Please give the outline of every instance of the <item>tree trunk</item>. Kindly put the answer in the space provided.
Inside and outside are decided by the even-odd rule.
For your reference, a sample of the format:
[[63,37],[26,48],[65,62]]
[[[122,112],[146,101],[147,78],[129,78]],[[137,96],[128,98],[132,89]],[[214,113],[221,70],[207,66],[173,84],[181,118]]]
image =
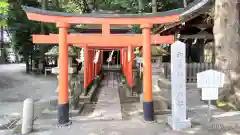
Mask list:
[[0,49],[4,48],[4,26],[1,26],[1,42]]
[[[48,2],[50,1],[46,0],[41,0],[41,6],[43,10],[47,10],[48,8]],[[44,23],[41,23],[41,33],[44,34],[45,34],[45,32]]]
[[240,45],[239,38],[240,40],[239,29],[239,10],[237,4],[237,0],[215,0],[215,5],[214,28],[213,28],[215,40],[215,46],[216,58],[215,67],[219,70],[225,73],[225,84],[224,88],[220,91],[220,100],[222,100],[226,101],[236,109],[240,109],[240,69]]
[[143,12],[144,8],[143,0],[138,0],[138,3],[139,13]]
[[90,12],[93,12],[95,9],[94,4],[94,0],[86,0],[86,2],[88,6]]
[[30,71],[29,59],[29,55],[26,53],[23,55],[26,66],[26,73],[29,73]]
[[41,3],[42,9],[47,9],[48,7],[49,0],[41,0]]
[[1,55],[0,56],[3,55],[4,41],[4,26],[1,26],[1,38],[0,49],[1,53],[0,51]]
[[[41,0],[41,7],[43,10],[47,10],[48,8],[49,0]],[[45,28],[45,23],[41,22],[41,34],[47,34],[46,27]],[[39,45],[41,46],[39,46],[40,50],[40,55],[44,55],[45,51],[45,49],[41,49],[46,47],[44,46]],[[58,4],[55,2],[59,0],[52,0],[54,1],[53,4]]]
[[59,0],[52,0],[52,3],[56,10],[57,8],[57,10],[60,9],[60,7]]
[[157,11],[157,4],[156,0],[152,0],[152,13],[156,13]]
[[185,9],[187,6],[187,0],[183,0],[183,3]]
[[0,41],[1,39],[0,48],[0,64],[3,63],[5,63],[6,60],[4,60],[5,56],[4,55],[4,27],[2,24],[1,29],[1,37]]

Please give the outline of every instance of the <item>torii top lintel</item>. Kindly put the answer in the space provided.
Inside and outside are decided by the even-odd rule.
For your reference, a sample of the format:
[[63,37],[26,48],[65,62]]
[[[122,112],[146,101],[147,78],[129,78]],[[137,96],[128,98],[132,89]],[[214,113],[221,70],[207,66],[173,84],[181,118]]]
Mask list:
[[39,8],[35,8],[24,6],[23,7],[23,8],[27,15],[30,20],[41,21],[39,22],[57,23],[62,22],[60,23],[79,24],[162,24],[172,22],[176,22],[180,20],[180,15],[183,11],[183,9],[167,11],[165,12],[152,13],[136,14],[74,14],[70,13],[56,12],[38,9]]

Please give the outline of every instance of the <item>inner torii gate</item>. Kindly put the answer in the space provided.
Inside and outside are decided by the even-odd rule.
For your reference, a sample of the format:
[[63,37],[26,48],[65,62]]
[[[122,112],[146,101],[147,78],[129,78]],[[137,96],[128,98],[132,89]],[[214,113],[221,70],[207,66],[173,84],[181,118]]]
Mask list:
[[[93,61],[94,50],[101,49],[113,50],[116,49],[121,50],[121,63],[123,68],[123,72],[126,76],[128,82],[131,86],[133,85],[132,72],[132,61],[133,49],[136,47],[143,46],[143,78],[144,100],[143,106],[144,114],[144,119],[147,121],[153,121],[153,112],[152,89],[152,74],[151,51],[151,44],[170,44],[174,42],[174,36],[172,35],[167,36],[151,35],[151,29],[154,24],[161,24],[180,21],[180,11],[170,11],[161,13],[147,14],[100,14],[96,15],[90,14],[74,14],[54,12],[28,7],[23,7],[29,19],[42,22],[55,23],[59,29],[59,34],[41,35],[33,35],[33,42],[40,44],[59,44],[59,49],[60,69],[59,76],[58,117],[58,124],[65,124],[69,122],[69,112],[68,89],[68,44],[72,44],[79,47],[84,48],[84,88],[87,88],[96,75],[95,71],[100,72],[100,63],[94,66]],[[68,29],[71,24],[102,24],[102,34],[68,34]],[[142,30],[142,34],[110,34],[110,24],[140,24]],[[97,69],[93,70],[95,66]]]

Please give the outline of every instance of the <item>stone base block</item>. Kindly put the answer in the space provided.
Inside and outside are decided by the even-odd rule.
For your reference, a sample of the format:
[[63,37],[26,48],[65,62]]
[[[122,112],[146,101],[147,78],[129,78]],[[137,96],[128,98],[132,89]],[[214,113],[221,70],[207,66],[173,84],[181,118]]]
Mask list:
[[191,128],[191,123],[190,119],[182,120],[184,121],[179,121],[173,120],[172,116],[169,116],[168,119],[168,123],[172,128],[174,131],[180,131],[184,129]]

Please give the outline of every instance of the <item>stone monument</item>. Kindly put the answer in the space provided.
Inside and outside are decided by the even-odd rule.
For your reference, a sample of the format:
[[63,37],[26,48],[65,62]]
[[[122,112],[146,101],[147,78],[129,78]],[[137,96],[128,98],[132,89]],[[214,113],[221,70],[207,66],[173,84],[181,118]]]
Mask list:
[[[72,75],[74,72],[74,68],[72,66],[72,57],[68,57],[68,77],[69,85],[70,87],[71,85],[71,81]],[[56,67],[52,68],[52,72],[53,74],[57,74],[57,79],[59,79],[59,62],[60,62],[58,57],[58,67]],[[56,90],[55,92],[58,92],[58,86]],[[69,87],[69,92],[71,92],[71,88]]]
[[182,42],[178,41],[177,41],[171,45],[171,101],[172,106],[171,117],[170,115],[168,119],[168,123],[172,128],[173,130],[178,131],[187,128],[191,127],[191,123],[189,119],[186,118],[186,62],[186,44]]

